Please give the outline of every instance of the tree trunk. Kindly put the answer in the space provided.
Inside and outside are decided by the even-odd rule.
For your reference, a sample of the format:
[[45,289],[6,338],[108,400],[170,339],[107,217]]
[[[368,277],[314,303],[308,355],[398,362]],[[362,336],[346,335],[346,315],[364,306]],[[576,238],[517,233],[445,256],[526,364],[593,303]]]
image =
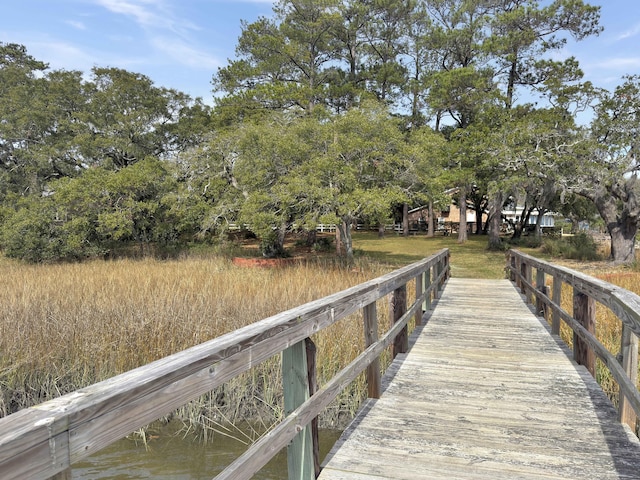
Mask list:
[[434,237],[435,233],[435,215],[433,201],[429,201],[428,212],[428,237]]
[[502,213],[502,208],[503,200],[501,192],[496,192],[490,196],[489,205],[489,219],[488,232],[489,236],[488,247],[491,250],[497,250],[501,249],[502,242],[500,236]]
[[312,247],[317,241],[317,231],[318,230],[315,229],[307,231],[306,247]]
[[407,203],[403,203],[402,218],[403,237],[408,237],[410,232],[409,231],[409,223],[408,212],[409,208]]
[[353,249],[351,231],[351,219],[343,219],[336,228],[341,232],[339,233],[342,246],[341,251],[342,255],[346,257],[349,263],[353,260]]
[[476,235],[479,235],[483,233],[483,229],[482,212],[480,209],[480,211],[476,211]]
[[539,240],[542,236],[542,224],[543,216],[545,212],[543,210],[539,209],[538,211],[538,215],[535,227],[535,237]]
[[467,231],[467,214],[466,193],[466,189],[463,187],[460,191],[459,206],[460,217],[459,226],[458,239],[458,243],[462,243],[466,242],[468,238]]
[[637,224],[630,225],[618,224],[608,230],[611,236],[611,259],[617,263],[629,264],[635,262],[635,242],[637,231]]
[[378,234],[378,238],[384,238],[385,234],[385,225],[381,223],[381,224],[378,225],[378,230],[377,228]]
[[638,228],[638,224],[640,220],[637,215],[632,214],[633,209],[627,205],[623,205],[622,213],[618,211],[618,201],[615,197],[604,194],[597,197],[594,202],[598,211],[605,222],[608,231],[611,237],[611,260],[616,263],[629,264],[635,262],[635,241]]

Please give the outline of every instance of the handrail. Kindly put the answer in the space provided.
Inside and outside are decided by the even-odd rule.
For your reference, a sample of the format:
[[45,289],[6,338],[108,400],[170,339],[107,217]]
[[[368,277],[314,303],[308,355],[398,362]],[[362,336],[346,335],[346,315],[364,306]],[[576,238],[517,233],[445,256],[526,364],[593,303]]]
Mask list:
[[[565,267],[554,265],[516,250],[508,250],[506,270],[529,302],[532,295],[535,299],[538,313],[551,309],[552,321],[552,333],[559,334],[561,319],[571,328],[574,334],[574,359],[579,363],[585,365],[594,377],[594,353],[609,370],[620,389],[619,408],[619,417],[622,422],[628,424],[635,433],[637,418],[640,414],[640,393],[637,388],[638,368],[638,335],[640,335],[640,297],[634,293],[612,284]],[[595,301],[609,308],[622,323],[623,329],[620,356],[616,357],[595,337]],[[573,315],[561,308],[561,294],[563,282],[573,288]],[[545,279],[546,274],[551,275],[553,279],[553,295],[549,297]],[[536,280],[534,285],[532,278],[532,268],[536,268]]]
[[[46,478],[68,474],[70,465],[92,454],[222,384],[273,356],[297,347],[312,335],[360,309],[365,309],[365,351],[317,392],[310,395],[272,431],[268,433],[216,478],[249,478],[303,430],[360,372],[376,361],[384,349],[405,329],[410,318],[414,315],[418,324],[423,310],[430,308],[432,297],[436,298],[449,274],[449,249],[443,249],[430,257],[354,287],[275,315],[209,341],[104,381],[0,419],[0,469],[3,479]],[[416,282],[416,297],[410,308],[400,305],[398,320],[381,339],[370,323],[376,323],[374,302],[390,293],[397,295],[414,278]],[[379,386],[379,369],[369,369],[368,383]]]

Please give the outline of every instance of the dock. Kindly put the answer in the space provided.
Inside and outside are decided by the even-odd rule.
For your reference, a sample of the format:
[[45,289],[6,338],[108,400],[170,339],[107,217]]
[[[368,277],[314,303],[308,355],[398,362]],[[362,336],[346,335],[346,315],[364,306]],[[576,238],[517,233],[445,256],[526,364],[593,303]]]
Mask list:
[[424,324],[413,332],[410,352],[397,356],[383,379],[383,391],[379,399],[369,399],[324,461],[320,480],[505,479],[640,479],[640,443],[628,426],[619,422],[617,411],[587,370],[573,361],[569,350],[551,330],[544,319],[536,315],[510,280],[477,280],[450,278],[434,310],[425,313]]

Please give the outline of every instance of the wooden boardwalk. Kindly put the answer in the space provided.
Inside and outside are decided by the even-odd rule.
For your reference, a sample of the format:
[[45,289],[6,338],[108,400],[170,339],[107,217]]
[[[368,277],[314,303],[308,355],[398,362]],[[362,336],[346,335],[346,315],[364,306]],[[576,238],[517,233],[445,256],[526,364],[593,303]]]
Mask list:
[[618,422],[616,411],[587,371],[573,362],[567,349],[551,336],[544,321],[535,316],[508,280],[469,280],[453,278],[449,280],[441,298],[426,324],[415,332],[415,343],[408,354],[399,356],[389,369],[381,398],[369,401],[325,460],[320,480],[411,479],[598,479],[640,479],[640,443],[627,427]]

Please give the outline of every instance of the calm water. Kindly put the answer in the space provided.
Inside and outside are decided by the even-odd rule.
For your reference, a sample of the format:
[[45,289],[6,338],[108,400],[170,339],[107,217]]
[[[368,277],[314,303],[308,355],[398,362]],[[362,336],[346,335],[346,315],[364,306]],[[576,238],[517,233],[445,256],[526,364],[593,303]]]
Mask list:
[[[204,443],[167,432],[153,437],[148,441],[146,447],[140,440],[126,439],[121,440],[73,466],[72,475],[73,480],[93,480],[102,479],[125,480],[141,479],[210,480],[246,450],[247,446],[235,439],[217,435],[212,442]],[[253,478],[263,480],[280,480],[287,477],[286,451],[282,451]],[[336,431],[320,431],[321,459],[328,452],[340,433]]]

